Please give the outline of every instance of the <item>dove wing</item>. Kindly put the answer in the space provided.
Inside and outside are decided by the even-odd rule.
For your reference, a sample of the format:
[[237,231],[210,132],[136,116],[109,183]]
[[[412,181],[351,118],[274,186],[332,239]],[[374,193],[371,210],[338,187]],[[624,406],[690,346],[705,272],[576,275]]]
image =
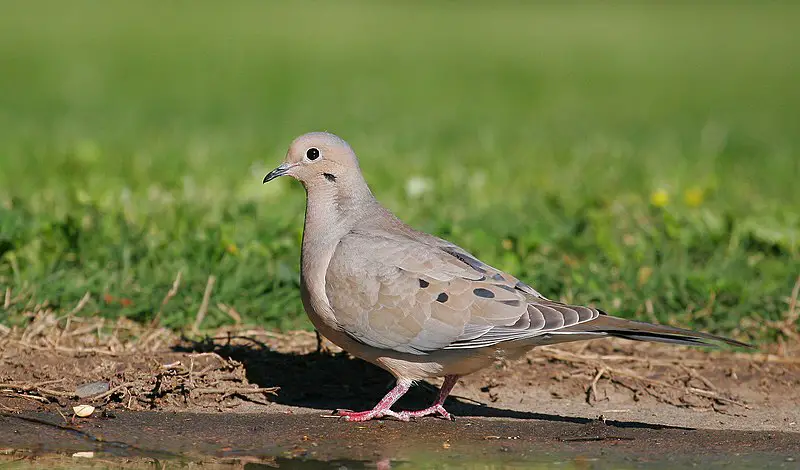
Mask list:
[[512,276],[483,263],[456,245],[426,234],[354,230],[347,234],[337,246],[326,273],[326,293],[340,329],[359,341],[374,347],[415,354],[425,354],[442,349],[459,349],[484,347],[507,341],[526,339],[595,319],[601,314],[595,309],[565,305],[546,299],[533,289]]

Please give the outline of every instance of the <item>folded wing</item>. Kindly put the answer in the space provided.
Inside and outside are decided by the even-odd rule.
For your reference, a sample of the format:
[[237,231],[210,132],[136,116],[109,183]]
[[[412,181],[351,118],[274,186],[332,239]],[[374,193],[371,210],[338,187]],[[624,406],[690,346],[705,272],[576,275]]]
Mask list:
[[442,349],[459,349],[485,347],[508,341],[524,340],[588,322],[598,317],[601,313],[593,308],[570,306],[548,300],[518,279],[481,262],[461,248],[434,237],[410,237],[403,234],[354,231],[343,238],[334,254],[326,275],[326,291],[340,328],[356,339],[370,346],[415,354],[425,354]]

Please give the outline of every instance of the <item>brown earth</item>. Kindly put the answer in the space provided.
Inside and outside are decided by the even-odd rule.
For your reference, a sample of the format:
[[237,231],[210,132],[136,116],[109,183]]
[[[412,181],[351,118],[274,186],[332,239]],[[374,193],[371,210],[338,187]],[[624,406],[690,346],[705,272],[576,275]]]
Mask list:
[[[75,404],[93,404],[100,414],[119,410],[154,411],[276,413],[327,415],[335,408],[364,409],[373,406],[391,386],[392,378],[386,372],[347,355],[328,343],[318,352],[314,333],[300,332],[281,334],[260,330],[222,331],[200,342],[178,337],[166,329],[144,327],[122,321],[110,325],[99,319],[69,318],[66,324],[51,313],[39,312],[25,329],[0,330],[0,410],[6,414],[49,411],[61,413],[69,420]],[[516,362],[498,362],[495,367],[461,379],[446,407],[457,417],[532,419],[559,421],[599,419],[614,423],[651,424],[703,429],[800,432],[800,356],[783,346],[781,355],[761,353],[751,354],[705,350],[620,340],[599,340],[534,350]],[[435,383],[422,383],[397,404],[396,409],[424,408],[433,398]],[[100,388],[91,396],[78,397],[78,386],[96,382]]]

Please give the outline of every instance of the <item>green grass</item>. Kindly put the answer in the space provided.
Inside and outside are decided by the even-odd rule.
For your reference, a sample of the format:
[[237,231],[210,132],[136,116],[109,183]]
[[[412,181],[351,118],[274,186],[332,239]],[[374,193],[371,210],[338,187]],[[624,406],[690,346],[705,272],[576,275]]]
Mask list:
[[[66,313],[88,291],[93,297],[81,314],[151,320],[179,270],[184,274],[179,294],[164,307],[162,323],[179,329],[192,322],[209,275],[218,277],[205,327],[231,322],[216,303],[233,306],[248,323],[280,328],[308,327],[297,292],[304,195],[298,184],[284,180],[262,187],[260,178],[281,160],[293,136],[324,128],[347,138],[360,156],[366,176],[378,198],[410,224],[453,240],[491,264],[512,272],[551,297],[596,304],[623,316],[674,322],[703,329],[769,341],[776,332],[758,326],[781,317],[800,268],[800,47],[795,35],[800,6],[755,2],[728,6],[590,5],[536,6],[521,2],[307,2],[297,3],[241,1],[225,7],[206,1],[180,2],[14,2],[0,17],[0,294],[10,287],[13,299],[0,322],[17,323],[34,305],[47,302]],[[421,196],[407,193],[409,179],[431,182]],[[666,195],[667,205],[651,203]]]

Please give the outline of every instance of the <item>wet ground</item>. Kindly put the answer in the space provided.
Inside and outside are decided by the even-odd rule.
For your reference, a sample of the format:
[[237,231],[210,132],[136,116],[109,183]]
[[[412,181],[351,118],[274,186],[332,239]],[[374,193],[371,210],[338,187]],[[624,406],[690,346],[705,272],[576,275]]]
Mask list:
[[365,468],[537,468],[593,469],[616,468],[671,468],[691,466],[702,468],[800,468],[800,433],[697,430],[621,421],[608,422],[570,418],[514,419],[461,418],[454,422],[432,419],[409,423],[385,421],[354,424],[312,413],[280,414],[209,414],[118,411],[93,418],[68,420],[54,413],[30,413],[0,416],[0,448],[5,448],[0,468],[60,467],[65,468],[92,467],[96,468],[143,467],[158,462],[157,468],[174,468],[192,465],[209,468]]
[[[10,330],[0,341],[0,468],[221,468],[550,468],[581,469],[628,468],[800,468],[800,356],[797,348],[747,354],[611,340],[536,349],[518,361],[504,362],[460,380],[446,406],[458,419],[453,423],[430,418],[408,423],[389,421],[350,423],[326,416],[335,408],[365,409],[374,405],[393,383],[389,374],[325,344],[320,352],[312,332],[281,334],[260,330],[221,332],[200,342],[178,337],[166,330],[116,323],[111,330],[101,319],[74,319],[64,328],[48,314],[41,314],[25,330]],[[420,409],[432,401],[439,382],[422,382],[397,403],[396,409]],[[75,405],[92,405],[96,410],[86,419],[74,416]]]

